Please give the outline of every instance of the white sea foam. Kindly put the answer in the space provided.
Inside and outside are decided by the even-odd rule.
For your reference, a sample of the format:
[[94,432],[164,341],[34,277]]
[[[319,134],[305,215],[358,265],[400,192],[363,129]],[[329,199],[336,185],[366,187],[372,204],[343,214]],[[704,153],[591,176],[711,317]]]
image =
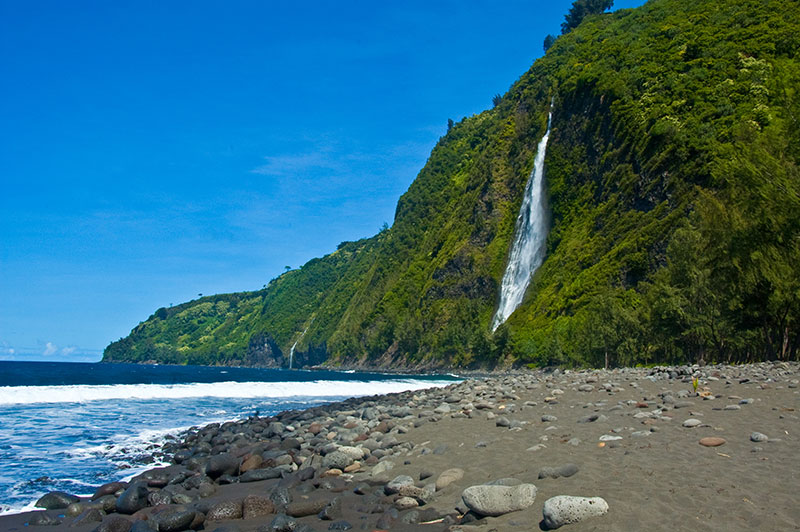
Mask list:
[[0,506],[0,515],[8,515],[39,510],[43,510],[43,509],[35,507],[36,499],[26,504],[12,505],[7,507],[5,506]]
[[277,398],[300,397],[306,398],[323,397],[348,397],[391,393],[448,385],[453,381],[423,380],[407,379],[372,381],[328,381],[324,380],[301,382],[233,382],[197,383],[166,385],[158,384],[77,385],[43,386],[20,386],[0,387],[0,405],[51,403],[81,403],[93,401],[128,399],[174,399],[208,397],[241,398],[272,397]]

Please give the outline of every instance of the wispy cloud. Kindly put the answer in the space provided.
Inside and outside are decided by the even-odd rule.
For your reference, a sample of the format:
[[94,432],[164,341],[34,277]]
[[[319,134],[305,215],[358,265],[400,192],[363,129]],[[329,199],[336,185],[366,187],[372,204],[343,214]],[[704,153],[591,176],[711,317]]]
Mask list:
[[264,157],[265,163],[255,168],[250,172],[263,175],[283,177],[296,175],[315,169],[325,169],[338,171],[343,168],[342,161],[338,159],[335,152],[329,148],[323,148],[312,151],[298,153]]
[[94,362],[99,360],[102,355],[102,350],[85,348],[71,345],[62,347],[50,341],[46,342],[40,341],[37,347],[26,347],[12,346],[8,341],[0,341],[0,360],[9,361],[60,361],[83,362]]
[[16,352],[16,350],[10,346],[7,342],[0,342],[0,360],[7,360],[13,358]]

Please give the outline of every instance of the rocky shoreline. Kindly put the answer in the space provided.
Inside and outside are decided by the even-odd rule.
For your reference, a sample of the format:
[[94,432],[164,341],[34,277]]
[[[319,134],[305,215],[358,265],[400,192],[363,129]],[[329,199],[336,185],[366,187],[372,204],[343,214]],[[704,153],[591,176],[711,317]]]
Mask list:
[[570,371],[540,371],[474,378],[442,388],[352,399],[311,409],[194,428],[158,451],[171,458],[172,466],[152,469],[128,481],[102,485],[90,499],[55,492],[44,496],[38,503],[44,510],[0,517],[0,530],[57,530],[115,532],[205,530],[221,532],[343,530],[511,530],[554,529],[568,524],[568,530],[800,530],[800,513],[795,494],[800,478],[797,456],[800,449],[800,364],[783,362],[752,365]]

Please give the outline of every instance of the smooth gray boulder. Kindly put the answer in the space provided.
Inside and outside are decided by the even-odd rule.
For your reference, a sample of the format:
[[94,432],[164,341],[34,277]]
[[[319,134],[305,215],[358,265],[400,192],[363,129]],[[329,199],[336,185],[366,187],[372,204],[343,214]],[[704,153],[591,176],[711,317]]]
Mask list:
[[555,529],[567,524],[571,524],[579,522],[591,517],[596,517],[601,516],[608,512],[608,505],[606,501],[599,497],[588,497],[568,496],[563,495],[553,497],[545,501],[543,509],[544,524],[547,529]]
[[450,485],[451,483],[456,482],[462,479],[464,475],[464,471],[459,468],[452,468],[442,472],[437,479],[435,483],[436,491],[441,490]]
[[534,503],[537,491],[536,485],[530,484],[520,484],[513,487],[497,485],[477,485],[466,488],[462,494],[462,498],[466,506],[475,513],[485,516],[499,516],[511,512],[521,510],[530,506]]

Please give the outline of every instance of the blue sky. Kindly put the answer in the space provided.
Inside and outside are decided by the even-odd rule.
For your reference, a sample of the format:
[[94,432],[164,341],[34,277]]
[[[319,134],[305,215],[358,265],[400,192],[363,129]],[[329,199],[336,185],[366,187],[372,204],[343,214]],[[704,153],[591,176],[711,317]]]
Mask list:
[[[139,2],[0,0],[0,293],[0,359],[98,360],[105,345],[123,336],[158,307],[181,303],[203,294],[258,289],[283,271],[334,250],[339,242],[372,235],[393,218],[396,201],[413,180],[451,118],[456,121],[490,107],[493,95],[504,92],[541,54],[545,34],[557,34],[570,1],[251,2],[143,1]],[[642,1],[617,2],[615,8],[638,6]]]

